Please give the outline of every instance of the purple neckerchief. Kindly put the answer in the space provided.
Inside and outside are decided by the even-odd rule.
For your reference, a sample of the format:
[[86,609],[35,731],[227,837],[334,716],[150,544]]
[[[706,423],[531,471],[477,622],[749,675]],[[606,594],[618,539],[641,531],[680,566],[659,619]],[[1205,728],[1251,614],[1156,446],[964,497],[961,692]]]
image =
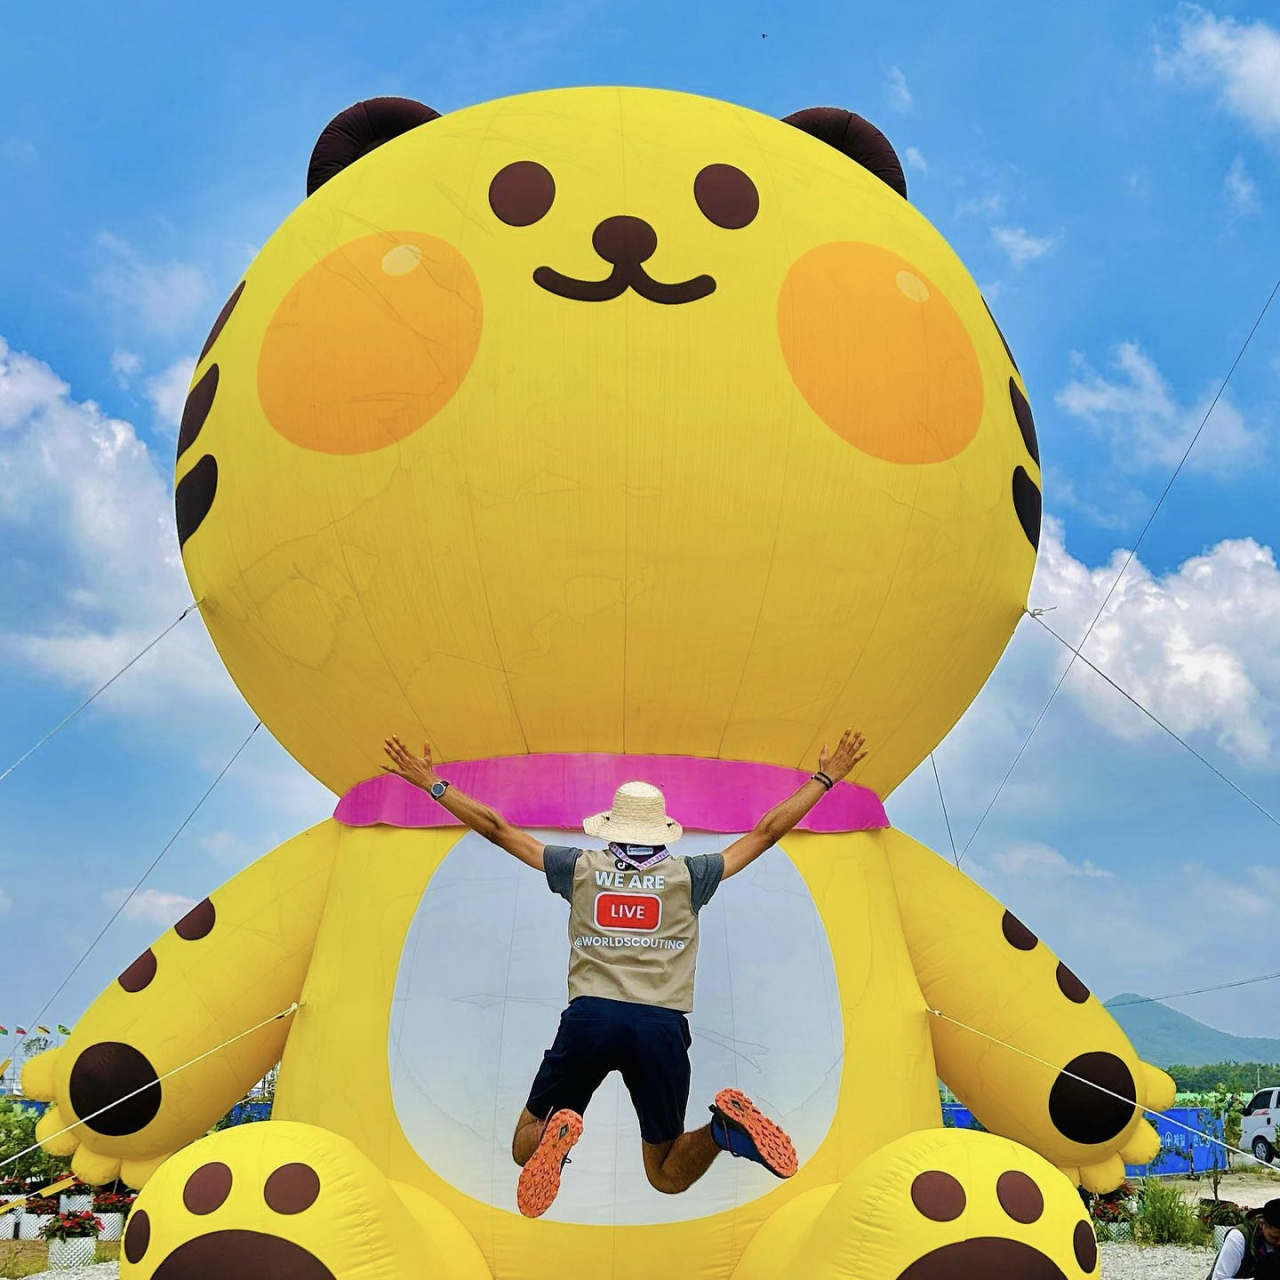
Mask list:
[[637,871],[644,871],[665,859],[669,856],[669,850],[664,846],[631,846],[631,849],[638,848],[648,848],[650,853],[646,856],[636,856],[628,847],[611,842],[608,847],[616,859]]

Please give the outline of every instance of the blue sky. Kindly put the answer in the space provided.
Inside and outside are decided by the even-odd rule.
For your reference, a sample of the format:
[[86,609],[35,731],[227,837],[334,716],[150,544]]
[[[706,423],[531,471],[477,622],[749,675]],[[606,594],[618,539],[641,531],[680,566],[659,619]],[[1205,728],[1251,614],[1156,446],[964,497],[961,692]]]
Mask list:
[[[809,105],[846,105],[880,124],[905,160],[912,198],[953,244],[987,294],[1025,375],[1040,432],[1050,522],[1032,600],[1073,640],[1082,634],[1275,281],[1280,159],[1280,27],[1247,6],[1091,1],[1055,7],[987,4],[549,3],[355,7],[318,0],[308,4],[161,5],[22,7],[8,14],[0,91],[0,619],[0,768],[16,757],[186,606],[168,509],[175,428],[194,352],[247,261],[302,196],[308,154],[325,121],[354,100],[383,93],[411,95],[442,110],[536,88],[585,83],[651,84],[719,96],[780,116]],[[1086,670],[1076,669],[974,843],[964,865],[1038,930],[1097,991],[1162,993],[1275,969],[1271,944],[1280,910],[1276,829]],[[1280,810],[1280,575],[1275,568],[1280,306],[1265,320],[1087,652],[1272,811]],[[0,1024],[32,1017],[253,725],[193,616],[50,745],[0,785]],[[261,732],[48,1014],[65,1023],[175,916],[249,860],[328,811],[332,801]],[[1062,668],[1063,650],[1026,621],[996,675],[937,757],[956,832],[965,842]],[[1230,1031],[1280,1036],[1275,984],[1176,1003]],[[891,801],[895,821],[943,851],[949,845],[928,766]]]

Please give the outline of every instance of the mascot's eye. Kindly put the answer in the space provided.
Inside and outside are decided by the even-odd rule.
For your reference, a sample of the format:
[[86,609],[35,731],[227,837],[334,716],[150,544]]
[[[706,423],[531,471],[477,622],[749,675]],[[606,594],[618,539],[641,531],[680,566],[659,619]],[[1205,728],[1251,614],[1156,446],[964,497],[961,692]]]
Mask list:
[[695,199],[701,212],[714,224],[725,229],[740,229],[751,223],[759,211],[759,196],[754,183],[745,173],[733,166],[725,164],[713,164],[702,169],[695,178],[694,189]]
[[519,161],[506,166],[493,177],[489,190],[489,202],[494,213],[503,222],[512,226],[528,226],[538,221],[547,214],[553,204],[555,193],[554,179],[546,168],[534,161]]

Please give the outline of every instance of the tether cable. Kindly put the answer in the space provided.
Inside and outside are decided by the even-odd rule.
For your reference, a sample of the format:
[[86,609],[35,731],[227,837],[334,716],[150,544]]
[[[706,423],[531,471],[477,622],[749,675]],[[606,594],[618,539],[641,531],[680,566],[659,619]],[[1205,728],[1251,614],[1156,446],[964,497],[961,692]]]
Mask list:
[[1082,1076],[1062,1068],[1030,1052],[952,1017],[938,1009],[929,1008],[929,1014],[979,1036],[989,1042],[1008,1049],[1051,1070],[1056,1074],[1074,1080],[1140,1111],[1145,1115],[1158,1117],[1167,1124],[1196,1136],[1233,1154],[1243,1156],[1274,1174],[1280,1174],[1278,1170],[1256,1157],[1249,1151],[1234,1147],[1223,1140],[1153,1109]]
[[1124,576],[1210,418],[1280,288],[1280,277],[1278,277],[1203,417],[1117,574],[1092,620],[1027,736],[961,852],[961,860],[965,856],[1061,688],[1071,670],[1079,651],[1088,640]]
[[930,751],[929,758],[932,767],[938,794],[954,859],[958,870],[960,863],[955,840],[941,784],[934,753]]
[[1027,610],[1028,615],[1068,649],[1088,667],[1196,758],[1237,794],[1276,826],[1280,828],[1280,820],[1258,801],[1242,788],[1120,685],[1044,621],[1042,609]]
[[158,1087],[162,1082],[193,1066],[268,1025],[293,1014],[300,1006],[295,1000],[287,1007],[186,1062],[92,1113],[53,1133],[45,1136],[41,1141],[0,1162],[0,1169],[38,1150],[45,1144],[68,1133],[152,1088]]
[[19,1025],[28,1026],[36,1025],[65,988],[131,900],[135,897],[147,880],[241,754],[261,726],[261,721],[257,721],[251,730],[216,776],[184,819],[81,955],[71,970],[41,1008],[35,1019]]
[[60,721],[21,756],[0,774],[0,783],[4,780],[74,719],[183,621],[193,610],[197,609],[201,601],[195,601],[136,655],[70,713]]
[[1243,979],[1234,980],[1198,988],[1166,994],[1158,997],[1137,997],[1117,1003],[1114,1001],[1104,1002],[1104,1008],[1114,1009],[1149,1003],[1160,1003],[1169,1000],[1242,987],[1280,978],[1280,970]]

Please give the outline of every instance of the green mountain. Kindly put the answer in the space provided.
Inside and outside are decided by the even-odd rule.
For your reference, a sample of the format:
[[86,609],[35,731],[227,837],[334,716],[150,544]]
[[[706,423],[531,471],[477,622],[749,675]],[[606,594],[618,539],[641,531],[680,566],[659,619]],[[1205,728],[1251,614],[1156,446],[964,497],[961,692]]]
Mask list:
[[1196,1066],[1221,1062],[1280,1063],[1280,1039],[1236,1036],[1216,1029],[1155,1001],[1144,1001],[1141,996],[1125,992],[1106,1002],[1106,1007],[1128,1036],[1138,1053],[1146,1060],[1161,1067],[1177,1064]]

